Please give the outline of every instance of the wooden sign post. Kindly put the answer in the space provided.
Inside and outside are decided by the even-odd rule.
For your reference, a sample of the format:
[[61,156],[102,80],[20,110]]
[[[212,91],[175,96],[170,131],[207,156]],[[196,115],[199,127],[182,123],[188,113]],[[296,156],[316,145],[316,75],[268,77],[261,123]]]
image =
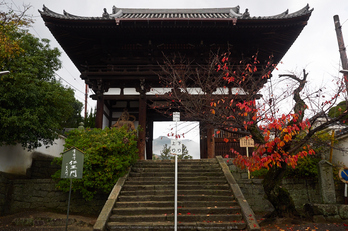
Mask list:
[[[246,147],[246,152],[248,158],[249,156],[248,148],[250,147],[254,147],[254,141],[251,137],[245,136],[247,137],[242,137],[240,140],[240,147]],[[250,179],[250,172],[248,169],[248,179]]]

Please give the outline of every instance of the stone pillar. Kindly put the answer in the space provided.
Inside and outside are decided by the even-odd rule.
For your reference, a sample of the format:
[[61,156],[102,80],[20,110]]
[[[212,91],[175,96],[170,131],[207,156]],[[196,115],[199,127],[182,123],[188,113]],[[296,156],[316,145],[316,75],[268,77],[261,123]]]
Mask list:
[[329,162],[325,160],[321,160],[318,164],[319,185],[320,194],[322,199],[322,203],[327,204],[335,204],[336,202],[335,187],[334,183],[333,174],[332,164]]
[[215,144],[214,133],[214,129],[213,127],[209,127],[207,131],[207,151],[208,159],[213,158],[215,158]]

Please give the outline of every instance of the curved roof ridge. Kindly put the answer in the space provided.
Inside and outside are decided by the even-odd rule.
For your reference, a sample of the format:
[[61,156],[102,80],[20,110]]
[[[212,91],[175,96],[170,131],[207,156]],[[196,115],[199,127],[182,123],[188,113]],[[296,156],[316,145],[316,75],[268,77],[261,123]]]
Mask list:
[[125,14],[135,14],[133,13],[140,14],[138,13],[147,14],[153,14],[160,13],[158,14],[171,13],[176,14],[182,13],[180,14],[195,13],[229,13],[232,9],[235,13],[239,14],[239,9],[240,9],[239,5],[235,7],[214,8],[115,8],[116,11],[123,10],[121,11]]
[[285,17],[289,14],[289,10],[287,8],[287,10],[280,14],[272,16],[272,17],[276,18],[280,18]]
[[64,17],[64,15],[57,13],[51,10],[44,5],[43,4],[43,8],[42,11],[38,10],[40,13],[41,14],[43,14],[53,16],[60,17]]
[[256,16],[250,17],[247,8],[244,14],[240,13],[240,9],[239,5],[235,7],[215,8],[198,8],[166,9],[157,9],[149,8],[145,9],[137,8],[117,8],[114,6],[111,14],[107,13],[105,7],[103,16],[95,17],[78,16],[69,13],[64,10],[62,14],[57,13],[49,9],[43,4],[43,11],[39,10],[40,14],[52,17],[61,18],[80,19],[85,20],[92,19],[103,20],[107,19],[114,20],[114,18],[132,18],[135,20],[141,18],[149,18],[147,19],[156,18],[201,18],[236,18],[249,20],[256,19],[281,19],[298,17],[303,15],[310,14],[314,9],[310,9],[309,5],[308,3],[305,7],[295,12],[289,14],[288,10],[284,11],[283,13],[271,16]]
[[64,10],[63,9],[63,14],[68,17],[73,18],[82,18],[80,16],[74,15],[69,13]]
[[288,17],[294,17],[310,13],[315,9],[313,7],[311,10],[308,3],[305,7],[299,10],[288,15]]
[[63,9],[63,14],[58,13],[51,10],[44,5],[43,6],[42,12],[41,10],[38,10],[41,15],[49,16],[51,17],[71,19],[86,19],[84,20],[93,19],[102,19],[102,17],[92,17],[80,16],[74,15],[69,13],[64,10]]

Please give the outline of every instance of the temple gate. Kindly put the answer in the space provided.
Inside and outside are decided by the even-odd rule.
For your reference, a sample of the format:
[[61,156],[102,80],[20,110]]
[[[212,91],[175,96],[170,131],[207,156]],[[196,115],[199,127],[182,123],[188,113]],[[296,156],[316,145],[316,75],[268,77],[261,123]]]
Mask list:
[[[113,7],[110,13],[105,9],[100,17],[83,17],[67,13],[61,14],[55,13],[44,6],[40,13],[47,26],[75,65],[81,71],[81,77],[95,93],[91,98],[97,101],[97,107],[96,124],[98,128],[109,127],[116,123],[125,108],[136,119],[135,124],[140,126],[144,129],[138,134],[139,155],[140,159],[144,159],[146,150],[146,158],[151,160],[152,152],[152,138],[153,122],[171,120],[152,109],[150,102],[163,100],[160,95],[156,96],[152,93],[153,89],[162,87],[157,76],[163,74],[159,64],[163,64],[163,55],[169,55],[173,53],[179,53],[191,58],[203,65],[205,58],[209,56],[211,51],[225,51],[230,49],[232,59],[239,61],[244,57],[250,57],[258,52],[260,61],[268,60],[269,56],[273,56],[272,63],[277,64],[291,46],[307,23],[312,11],[308,5],[302,9],[290,14],[286,11],[278,15],[263,17],[252,17],[247,9],[241,14],[239,6],[227,8],[181,9],[141,9],[119,8]],[[216,148],[219,154],[224,153],[221,142],[216,142],[212,136],[215,128],[211,127],[206,129],[202,126],[205,131],[205,143],[201,145],[201,158],[214,158]],[[132,89],[133,94],[125,94]]]

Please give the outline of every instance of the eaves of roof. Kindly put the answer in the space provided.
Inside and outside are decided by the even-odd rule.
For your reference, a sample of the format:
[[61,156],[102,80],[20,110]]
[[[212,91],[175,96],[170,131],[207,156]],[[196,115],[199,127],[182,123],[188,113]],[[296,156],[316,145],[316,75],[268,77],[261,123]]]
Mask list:
[[214,20],[218,21],[223,20],[249,20],[253,21],[264,20],[287,19],[310,15],[313,10],[307,4],[305,7],[298,11],[289,14],[287,9],[284,13],[271,16],[255,16],[251,17],[247,9],[243,14],[239,12],[239,6],[230,8],[213,8],[191,9],[143,9],[121,8],[114,7],[112,14],[108,14],[105,9],[102,17],[87,17],[74,15],[64,11],[62,15],[49,9],[44,5],[42,11],[38,10],[43,17],[49,17],[59,19],[77,20],[79,21],[84,20],[89,21],[102,20],[100,21],[119,20],[129,20],[138,21],[145,20],[149,21],[168,20]]
[[336,139],[340,140],[346,138],[348,135],[348,127],[343,129],[342,129],[336,132],[335,137]]

